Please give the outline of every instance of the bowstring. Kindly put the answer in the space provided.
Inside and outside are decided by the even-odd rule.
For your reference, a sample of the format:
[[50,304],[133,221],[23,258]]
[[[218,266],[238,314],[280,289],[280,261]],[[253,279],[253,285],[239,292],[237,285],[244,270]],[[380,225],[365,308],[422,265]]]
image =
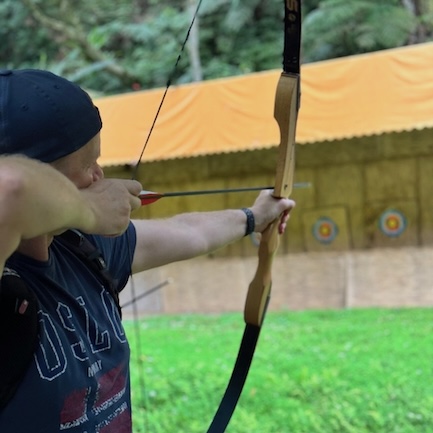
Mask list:
[[[132,304],[133,318],[133,331],[135,339],[135,345],[138,373],[138,380],[140,389],[138,398],[136,399],[138,406],[143,406],[142,426],[144,427],[144,431],[148,431],[149,419],[147,414],[149,406],[148,394],[145,392],[144,365],[144,358],[141,351],[142,345],[142,339],[140,329],[138,306],[136,300],[140,297],[137,297],[133,275],[131,269],[130,278],[130,284],[131,296],[134,301]],[[138,171],[144,154],[153,132],[169,89],[176,72],[190,34],[192,28],[198,15],[202,0],[199,0],[192,19],[173,68],[167,80],[164,92],[154,117],[146,139],[138,159],[133,169],[131,180],[136,180],[138,175]],[[132,266],[132,259],[131,242],[128,230],[127,237],[129,260]]]
[[199,0],[196,8],[191,22],[177,58],[173,68],[168,78],[164,92],[150,128],[149,132],[146,139],[141,151],[139,158],[135,166],[133,171],[132,180],[135,180],[137,177],[139,167],[145,150],[149,142],[161,110],[175,74],[177,72],[178,66],[185,48],[187,42],[189,38],[191,30],[194,24],[200,8],[202,1],[203,0]]

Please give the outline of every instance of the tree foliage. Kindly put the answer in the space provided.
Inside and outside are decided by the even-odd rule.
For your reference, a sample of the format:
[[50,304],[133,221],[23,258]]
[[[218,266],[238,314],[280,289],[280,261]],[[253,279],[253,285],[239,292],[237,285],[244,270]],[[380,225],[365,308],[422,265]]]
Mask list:
[[[281,0],[204,0],[197,19],[195,32],[191,34],[192,42],[184,52],[175,74],[173,68],[191,20],[191,11],[195,8],[196,0],[91,0],[1,0],[0,5],[2,48],[0,52],[1,68],[46,68],[78,82],[85,87],[107,94],[164,86],[170,76],[173,83],[186,83],[202,77],[206,79],[236,75],[281,67],[283,5]],[[388,0],[382,3],[375,0],[303,0],[303,61],[306,62],[372,51],[433,39],[433,0]]]
[[307,15],[304,21],[304,61],[313,61],[374,51],[401,46],[407,44],[417,28],[418,22],[417,16],[408,9],[402,6],[399,0],[389,0],[385,2],[378,2],[374,0],[330,0],[321,2],[317,8]]

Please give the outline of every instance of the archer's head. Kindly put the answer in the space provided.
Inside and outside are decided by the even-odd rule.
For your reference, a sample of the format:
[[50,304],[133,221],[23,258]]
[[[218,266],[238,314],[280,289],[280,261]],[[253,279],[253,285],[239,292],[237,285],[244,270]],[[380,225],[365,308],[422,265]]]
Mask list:
[[20,154],[49,163],[60,159],[78,150],[84,146],[98,134],[102,127],[102,123],[98,108],[94,106],[93,102],[87,93],[77,85],[48,71],[29,69],[23,70],[0,70],[0,154]]

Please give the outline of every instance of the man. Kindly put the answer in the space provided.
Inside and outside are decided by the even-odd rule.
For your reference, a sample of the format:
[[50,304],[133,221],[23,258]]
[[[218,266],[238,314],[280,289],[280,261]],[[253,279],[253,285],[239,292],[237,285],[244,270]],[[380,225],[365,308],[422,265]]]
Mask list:
[[[253,231],[262,232],[273,220],[280,219],[279,232],[283,232],[294,202],[287,199],[275,200],[266,190],[260,194],[251,208],[185,214],[162,220],[130,220],[130,212],[140,206],[138,195],[142,188],[136,180],[105,179],[99,164],[101,121],[98,110],[84,91],[70,82],[46,71],[34,70],[0,70],[0,204],[0,268],[3,272],[0,289],[0,365],[6,366],[0,372],[0,431],[4,433],[81,432],[128,433],[132,431],[129,375],[129,351],[115,297],[125,285],[130,274],[207,253],[236,240]],[[102,254],[103,260],[89,245],[96,247]],[[107,280],[104,276],[107,269],[112,276]],[[89,253],[83,255],[84,245]]]

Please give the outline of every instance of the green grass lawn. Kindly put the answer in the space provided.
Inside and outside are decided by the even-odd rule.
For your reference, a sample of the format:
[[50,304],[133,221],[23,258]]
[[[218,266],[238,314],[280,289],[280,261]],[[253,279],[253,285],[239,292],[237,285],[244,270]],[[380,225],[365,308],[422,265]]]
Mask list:
[[[268,313],[245,388],[226,433],[390,433],[433,432],[433,309],[361,309],[357,310]],[[142,320],[139,325],[141,357],[135,356],[137,329],[132,322],[124,322],[132,348],[132,384],[134,407],[134,432],[167,433],[205,433],[224,391],[232,369],[243,331],[243,323],[240,313],[215,316],[188,315],[152,317]]]

